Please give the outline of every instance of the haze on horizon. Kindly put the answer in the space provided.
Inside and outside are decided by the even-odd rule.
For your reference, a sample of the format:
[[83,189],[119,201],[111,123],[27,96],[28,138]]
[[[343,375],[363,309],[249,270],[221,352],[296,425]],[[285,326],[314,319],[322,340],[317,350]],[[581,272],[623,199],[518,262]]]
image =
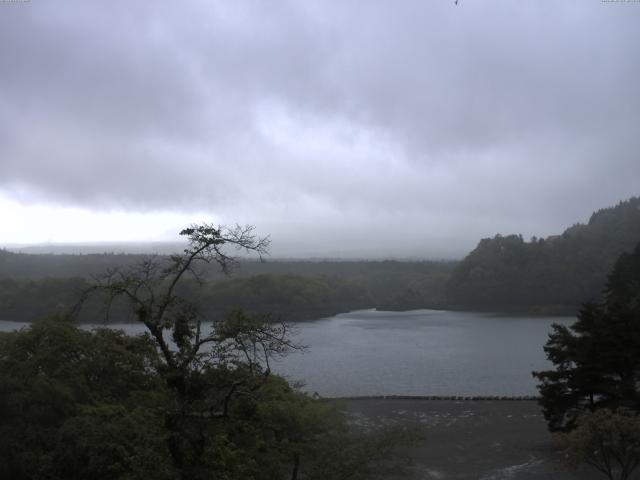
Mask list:
[[459,258],[481,239],[498,233],[548,236],[578,221],[587,221],[591,212],[640,193],[640,28],[640,3],[574,0],[561,2],[453,1],[359,2],[355,1],[129,2],[38,1],[0,2],[0,245],[175,241],[178,230],[194,222],[255,224],[259,234],[272,236],[272,256]]

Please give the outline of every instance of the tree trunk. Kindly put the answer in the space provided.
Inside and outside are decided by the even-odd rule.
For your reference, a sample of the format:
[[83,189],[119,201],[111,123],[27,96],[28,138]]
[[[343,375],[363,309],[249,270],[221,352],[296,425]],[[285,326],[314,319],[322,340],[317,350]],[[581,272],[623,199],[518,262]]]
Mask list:
[[300,464],[300,457],[299,453],[294,453],[294,465],[292,473],[291,480],[297,480],[298,473]]

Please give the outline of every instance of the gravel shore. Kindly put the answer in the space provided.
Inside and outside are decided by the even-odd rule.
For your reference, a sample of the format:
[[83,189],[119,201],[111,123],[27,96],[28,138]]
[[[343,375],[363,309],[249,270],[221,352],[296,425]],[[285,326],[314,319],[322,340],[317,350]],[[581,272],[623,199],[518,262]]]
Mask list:
[[373,430],[383,425],[406,425],[417,426],[423,431],[424,439],[417,445],[406,451],[412,460],[410,470],[412,479],[439,480],[504,480],[508,479],[537,480],[597,480],[605,477],[589,468],[572,471],[562,464],[562,458],[552,437],[548,432],[544,418],[537,403],[531,400],[461,400],[381,399],[347,399],[342,401],[354,425]]

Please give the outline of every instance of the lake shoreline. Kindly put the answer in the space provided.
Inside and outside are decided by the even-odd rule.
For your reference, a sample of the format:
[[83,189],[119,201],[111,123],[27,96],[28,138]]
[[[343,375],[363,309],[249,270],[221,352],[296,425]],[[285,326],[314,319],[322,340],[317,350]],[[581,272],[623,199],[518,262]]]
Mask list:
[[[498,306],[482,307],[441,304],[431,304],[422,306],[365,306],[341,309],[332,308],[308,310],[296,312],[289,311],[280,313],[275,310],[269,312],[245,310],[246,313],[254,315],[270,315],[274,322],[282,321],[293,324],[320,321],[334,316],[351,314],[355,312],[368,311],[399,313],[405,313],[424,310],[450,312],[473,313],[473,312],[490,314],[529,317],[546,317],[550,316],[569,317],[574,317],[578,314],[576,307],[562,306],[532,306],[527,308]],[[140,323],[135,320],[125,319],[117,317],[112,319],[108,322],[84,321],[78,321],[78,325],[102,325],[106,326],[121,325],[134,325]],[[13,322],[27,325],[38,320],[42,317],[26,319],[18,316],[10,320],[0,320],[0,322]],[[231,312],[229,311],[212,312],[210,318],[223,318]]]
[[406,307],[402,306],[386,305],[374,307],[377,311],[402,312],[417,310],[435,310],[457,312],[467,312],[490,313],[501,315],[524,316],[560,316],[575,317],[579,310],[579,306],[563,305],[535,305],[523,306],[501,305],[472,305],[446,304],[427,304],[423,306],[416,306]]
[[377,395],[347,396],[323,397],[313,393],[314,398],[321,400],[332,401],[386,401],[384,400],[399,401],[403,400],[412,401],[439,401],[448,402],[452,401],[457,402],[494,401],[538,401],[541,397],[533,395],[510,396],[508,395],[483,395],[471,396],[449,395]]

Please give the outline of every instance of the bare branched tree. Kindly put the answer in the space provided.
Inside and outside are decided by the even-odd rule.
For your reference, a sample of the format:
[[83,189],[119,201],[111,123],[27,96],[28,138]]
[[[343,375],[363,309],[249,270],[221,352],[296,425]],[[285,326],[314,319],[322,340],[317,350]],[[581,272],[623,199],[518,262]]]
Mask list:
[[[188,244],[182,253],[172,255],[168,258],[155,256],[147,258],[126,270],[115,268],[96,278],[84,297],[96,291],[107,295],[107,318],[115,299],[124,299],[129,305],[136,320],[144,325],[156,342],[168,367],[177,368],[181,363],[193,361],[202,346],[218,339],[213,333],[202,337],[202,323],[197,306],[177,294],[176,289],[182,281],[190,277],[203,284],[203,264],[217,264],[223,272],[228,274],[237,264],[237,258],[229,253],[229,249],[257,254],[261,257],[266,254],[269,243],[268,237],[258,237],[253,234],[254,226],[217,227],[207,224],[192,226],[181,231],[180,235],[186,237]],[[171,349],[171,339],[178,349]]]
[[[269,360],[299,347],[290,340],[289,328],[286,324],[274,322],[268,317],[251,317],[239,311],[223,319],[205,323],[196,304],[179,293],[179,286],[188,278],[195,279],[201,286],[204,281],[204,265],[216,264],[222,272],[229,273],[238,262],[232,251],[266,255],[269,242],[268,237],[257,237],[252,226],[236,226],[232,228],[203,224],[192,226],[181,231],[188,243],[182,253],[166,257],[152,256],[127,269],[112,269],[96,279],[83,298],[98,292],[107,296],[107,316],[115,300],[124,300],[136,320],[144,325],[158,348],[158,364],[154,366],[174,399],[165,413],[166,427],[175,434],[169,436],[168,443],[175,465],[182,469],[187,455],[193,461],[194,453],[202,450],[193,445],[185,446],[186,430],[194,429],[192,421],[199,422],[228,417],[232,400],[241,396],[251,396],[266,383],[271,371]],[[201,436],[193,435],[196,443]]]

